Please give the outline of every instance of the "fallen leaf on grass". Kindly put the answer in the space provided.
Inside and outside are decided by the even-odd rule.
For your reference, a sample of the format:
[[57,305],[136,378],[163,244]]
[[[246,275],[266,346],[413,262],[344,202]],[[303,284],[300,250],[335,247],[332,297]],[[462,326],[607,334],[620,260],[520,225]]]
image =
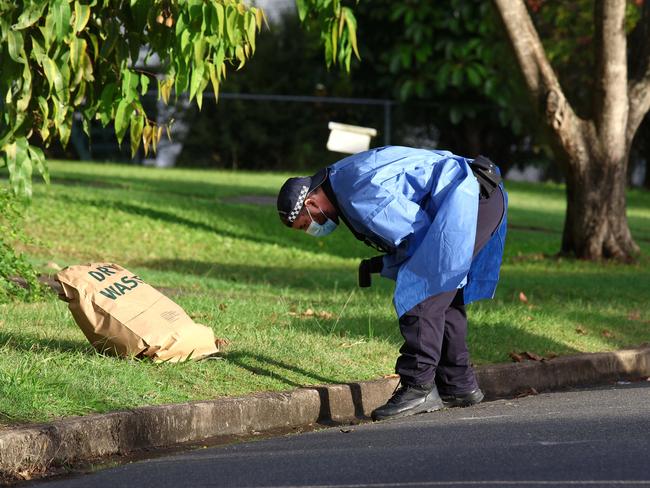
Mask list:
[[579,334],[580,335],[587,335],[588,333],[588,331],[582,326],[580,325],[575,328],[575,332]]
[[218,307],[220,311],[225,312],[227,308],[227,305],[224,303],[220,303]]
[[515,398],[521,398],[533,395],[538,395],[539,393],[535,388],[531,387],[527,389],[518,394],[517,394]]
[[189,314],[190,318],[198,320],[205,319],[212,320],[213,318],[212,314],[204,312],[195,312],[197,313],[193,313]]
[[628,314],[627,319],[629,320],[636,321],[641,320],[641,314],[639,310],[631,310]]
[[535,361],[543,361],[545,358],[533,352],[529,352],[527,351],[524,353],[528,359]]
[[527,297],[524,293],[523,291],[519,293],[519,300],[523,303],[528,303],[528,301]]
[[294,317],[308,318],[315,317],[326,320],[332,319],[335,315],[332,313],[327,311],[323,311],[315,312],[313,309],[309,308],[304,311],[299,313],[295,311],[291,311],[287,314]]
[[610,331],[606,329],[605,328],[602,332],[602,335],[607,338],[613,338],[614,336],[614,334]]
[[216,338],[215,343],[217,347],[217,349],[221,350],[231,344],[231,341],[225,338]]
[[518,353],[513,351],[508,354],[515,362],[522,362],[527,360],[538,361],[543,361],[547,359],[533,352],[525,351]]
[[509,354],[509,357],[515,362],[522,362],[525,360],[523,356],[513,351],[512,350]]
[[[397,374],[386,374],[388,375],[384,375],[381,377],[387,379],[390,378],[399,378],[399,375]],[[648,380],[650,381],[650,377]]]

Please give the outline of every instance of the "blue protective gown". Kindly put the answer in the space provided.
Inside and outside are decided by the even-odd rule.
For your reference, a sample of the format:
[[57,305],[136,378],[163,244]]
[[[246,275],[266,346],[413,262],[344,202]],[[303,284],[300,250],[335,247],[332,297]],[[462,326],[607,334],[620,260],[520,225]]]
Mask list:
[[430,296],[463,287],[465,303],[493,297],[498,280],[506,233],[506,213],[499,227],[485,247],[472,259],[476,233],[479,193],[479,185],[468,165],[472,160],[457,156],[447,151],[417,149],[397,146],[386,146],[350,156],[329,167],[329,179],[340,209],[355,230],[381,244],[391,252],[384,257],[382,276],[396,280],[393,304],[399,317]]

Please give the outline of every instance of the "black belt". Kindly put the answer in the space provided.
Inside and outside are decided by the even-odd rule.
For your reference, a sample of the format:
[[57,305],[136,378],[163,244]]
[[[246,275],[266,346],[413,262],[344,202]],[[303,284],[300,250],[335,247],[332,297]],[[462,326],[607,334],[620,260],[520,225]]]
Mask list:
[[484,199],[489,198],[499,185],[502,180],[496,165],[487,158],[479,155],[472,163],[468,163],[474,175],[478,180],[480,188],[480,199]]

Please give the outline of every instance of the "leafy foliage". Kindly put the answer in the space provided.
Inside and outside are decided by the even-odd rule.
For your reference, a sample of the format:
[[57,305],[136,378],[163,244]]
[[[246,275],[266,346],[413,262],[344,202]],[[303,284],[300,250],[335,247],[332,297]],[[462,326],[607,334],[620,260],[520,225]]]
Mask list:
[[[32,266],[27,262],[23,255],[17,254],[12,247],[13,241],[20,240],[28,240],[23,233],[20,225],[21,219],[21,204],[14,195],[5,189],[0,189],[0,303],[5,303],[11,300],[33,301],[41,297],[44,292],[43,286],[38,282],[36,273]],[[24,279],[25,287],[19,286],[9,279],[18,277]]]
[[320,37],[325,49],[325,58],[328,68],[335,60],[349,72],[352,52],[359,58],[356,33],[357,23],[353,11],[349,6],[344,6],[342,0],[296,0],[299,19],[309,27],[317,27],[320,31]]
[[[8,167],[13,191],[27,196],[31,195],[31,175],[34,167],[47,180],[47,170],[42,153],[31,145],[39,139],[46,146],[56,138],[66,145],[70,137],[73,117],[78,115],[87,134],[92,120],[99,120],[105,126],[114,121],[117,138],[121,144],[128,130],[133,155],[142,142],[145,152],[155,148],[165,129],[148,118],[141,97],[155,84],[159,95],[167,103],[172,93],[189,92],[189,97],[202,107],[202,93],[210,84],[216,95],[230,65],[240,70],[255,52],[257,34],[263,26],[264,14],[260,9],[249,6],[242,0],[94,0],[90,3],[79,0],[0,0],[0,92],[3,102],[3,113],[0,122],[0,164]],[[325,46],[326,60],[348,66],[352,51],[356,51],[356,22],[350,8],[342,6],[340,0],[306,0],[298,2],[302,18],[327,30]]]

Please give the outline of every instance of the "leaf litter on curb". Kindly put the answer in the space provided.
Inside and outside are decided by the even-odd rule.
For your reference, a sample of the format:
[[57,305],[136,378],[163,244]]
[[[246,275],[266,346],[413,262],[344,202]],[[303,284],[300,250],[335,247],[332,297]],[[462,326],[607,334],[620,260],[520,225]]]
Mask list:
[[553,359],[551,358],[557,356],[554,352],[552,357],[544,357],[540,355],[533,352],[527,351],[519,352],[511,351],[508,356],[515,362],[523,362],[528,360],[535,361],[544,361],[548,359]]
[[521,398],[529,396],[538,395],[539,393],[535,388],[531,387],[516,395],[515,398]]

